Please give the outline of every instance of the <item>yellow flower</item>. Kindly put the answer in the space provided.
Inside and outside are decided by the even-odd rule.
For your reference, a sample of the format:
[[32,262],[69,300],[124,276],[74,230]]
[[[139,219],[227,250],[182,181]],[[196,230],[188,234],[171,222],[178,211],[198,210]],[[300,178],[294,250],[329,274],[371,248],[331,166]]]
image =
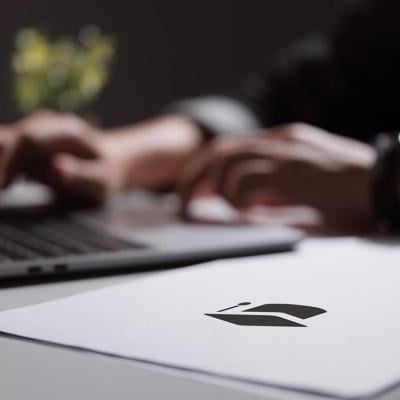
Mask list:
[[36,109],[46,107],[66,111],[77,111],[95,100],[109,80],[111,63],[115,56],[115,42],[112,38],[102,35],[100,29],[93,26],[82,28],[78,41],[65,37],[50,41],[43,33],[31,28],[24,29],[17,35],[15,52],[12,58],[12,66],[15,77],[15,96],[18,107],[24,113],[32,112]]
[[30,29],[24,29],[17,37],[17,45],[18,51],[14,57],[13,63],[15,71],[19,73],[35,73],[43,71],[48,67],[50,60],[50,51],[51,53],[50,45],[45,36],[34,30]]

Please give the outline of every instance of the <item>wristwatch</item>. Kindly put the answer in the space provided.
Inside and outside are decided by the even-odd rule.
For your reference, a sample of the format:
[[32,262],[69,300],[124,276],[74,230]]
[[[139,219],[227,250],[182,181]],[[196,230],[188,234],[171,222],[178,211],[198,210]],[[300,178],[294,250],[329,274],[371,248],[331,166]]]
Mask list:
[[400,232],[400,139],[400,132],[384,133],[378,135],[375,142],[375,146],[377,151],[377,158],[373,173],[373,182],[372,186],[373,198],[373,202],[378,223],[378,227],[381,232],[388,233]]

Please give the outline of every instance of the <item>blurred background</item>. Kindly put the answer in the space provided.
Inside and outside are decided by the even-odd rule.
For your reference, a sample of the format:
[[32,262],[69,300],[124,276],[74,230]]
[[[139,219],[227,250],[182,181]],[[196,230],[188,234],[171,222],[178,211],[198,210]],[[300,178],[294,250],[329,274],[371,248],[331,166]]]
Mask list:
[[263,60],[300,37],[323,26],[336,10],[338,0],[205,0],[201,1],[175,0],[79,0],[60,1],[48,0],[13,0],[4,3],[0,15],[0,122],[10,122],[21,114],[15,96],[15,64],[12,68],[12,55],[15,51],[17,33],[27,27],[37,28],[51,40],[70,35],[75,41],[83,26],[97,25],[107,37],[112,37],[115,49],[108,82],[93,102],[85,110],[100,116],[103,124],[107,126],[134,122],[155,114],[165,104],[180,98],[229,90],[240,82],[243,77],[258,69]]

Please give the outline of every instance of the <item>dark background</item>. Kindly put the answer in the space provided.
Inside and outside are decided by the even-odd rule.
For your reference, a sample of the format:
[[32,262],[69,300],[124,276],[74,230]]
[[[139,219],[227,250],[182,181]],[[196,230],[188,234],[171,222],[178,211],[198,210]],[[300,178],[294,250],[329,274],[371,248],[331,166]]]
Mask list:
[[9,71],[9,55],[12,50],[15,32],[26,26],[37,26],[53,34],[65,33],[76,34],[83,25],[90,23],[98,24],[104,31],[115,35],[119,43],[118,61],[114,68],[112,81],[93,108],[102,118],[106,125],[129,123],[148,117],[172,100],[184,97],[228,90],[240,82],[241,78],[257,69],[264,58],[271,57],[278,50],[300,37],[321,27],[333,15],[337,1],[333,0],[172,0],[68,0],[14,0],[3,3],[0,15],[0,121],[7,122],[17,117],[12,102],[12,81]]

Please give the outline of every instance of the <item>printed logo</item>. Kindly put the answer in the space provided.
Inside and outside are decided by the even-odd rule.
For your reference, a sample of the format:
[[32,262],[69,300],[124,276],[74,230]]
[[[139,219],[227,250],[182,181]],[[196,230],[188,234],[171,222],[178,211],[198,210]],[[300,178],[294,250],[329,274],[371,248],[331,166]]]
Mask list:
[[[327,312],[326,310],[320,308],[302,305],[288,304],[266,304],[239,311],[240,307],[251,305],[251,302],[242,302],[235,306],[226,308],[211,314],[204,314],[207,316],[233,324],[243,326],[258,326],[281,327],[306,327],[304,320],[321,315]],[[236,311],[227,313],[227,311],[235,310]]]

